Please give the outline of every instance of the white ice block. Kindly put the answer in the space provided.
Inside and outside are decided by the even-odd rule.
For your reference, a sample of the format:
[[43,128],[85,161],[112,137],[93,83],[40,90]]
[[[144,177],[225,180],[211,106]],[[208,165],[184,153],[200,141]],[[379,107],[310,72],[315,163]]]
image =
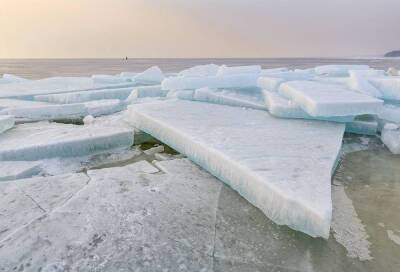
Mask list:
[[263,77],[258,78],[257,84],[259,88],[269,91],[273,92],[277,92],[281,83],[286,82],[286,80],[282,78],[271,77],[267,77],[263,76]]
[[254,108],[252,109],[266,110],[266,107],[263,102],[261,96],[257,93],[252,94],[248,92],[244,92],[225,90],[214,90],[207,88],[201,88],[194,91],[192,95],[182,96],[179,91],[177,98],[202,102],[218,104],[239,107]]
[[317,82],[307,81],[292,81],[290,82],[282,83],[279,90],[279,93],[297,104],[310,115],[316,117],[326,117],[347,116],[367,114],[376,114],[381,106],[383,105],[383,101],[366,95],[349,90],[337,85],[325,84]]
[[153,86],[143,86],[134,88],[128,97],[125,101],[125,102],[130,104],[141,98],[152,97],[164,97],[166,96],[168,92],[167,90],[163,90],[161,89],[161,85],[157,85]]
[[255,74],[259,75],[261,72],[261,66],[257,65],[243,66],[239,66],[229,67],[225,65],[223,65],[219,67],[217,74],[217,76],[226,76],[230,75],[247,74]]
[[40,106],[45,105],[49,105],[49,103],[43,102],[33,101],[29,100],[13,99],[0,99],[0,110],[8,108],[23,107]]
[[106,115],[121,111],[125,108],[121,100],[115,99],[110,99],[108,100],[98,100],[84,103],[87,113],[87,114],[91,115],[95,117],[103,115]]
[[3,75],[0,79],[0,84],[18,83],[25,82],[29,81],[29,80],[15,75],[9,74],[3,74]]
[[165,77],[164,76],[163,72],[161,70],[158,66],[154,66],[149,68],[143,72],[138,74],[134,77],[134,79],[136,83],[145,83],[143,84],[152,83],[161,83]]
[[133,145],[133,129],[128,129],[115,127],[99,126],[80,126],[64,124],[41,122],[43,123],[36,123],[19,125],[12,129],[4,133],[0,134],[0,161],[29,161],[55,157],[62,157],[81,156],[94,153],[105,150],[117,148],[125,148]]
[[391,124],[390,123],[385,125],[383,131],[382,129],[381,139],[382,141],[388,148],[393,154],[400,154],[400,129],[399,125]]
[[0,84],[0,98],[10,98],[21,97],[28,98],[32,99],[34,95],[48,94],[72,92],[85,91],[91,90],[106,89],[121,88],[134,86],[134,82],[112,83],[100,83],[94,82],[93,78],[85,77],[54,77],[38,80],[33,80],[25,82],[8,84]]
[[371,68],[367,65],[325,65],[321,66],[318,66],[314,68],[316,74],[320,75],[329,76],[349,76],[349,71],[352,70],[367,70]]
[[83,117],[87,114],[87,110],[84,104],[66,104],[62,105],[58,104],[48,104],[50,105],[27,106],[23,107],[7,108],[0,111],[0,114],[7,114],[12,115],[18,118],[33,120],[48,120],[71,119],[75,119]]
[[161,85],[163,90],[192,90],[201,88],[205,87],[214,88],[253,88],[257,87],[257,80],[260,75],[254,74],[239,74],[237,75],[218,76],[196,77],[171,77],[167,78],[163,81]]
[[382,92],[381,92],[374,86],[369,82],[367,77],[360,75],[356,73],[352,73],[350,76],[348,83],[348,87],[351,89],[364,94],[368,95],[372,97],[381,98],[383,98]]
[[8,130],[14,126],[15,122],[14,116],[8,115],[0,115],[0,134]]
[[35,101],[40,101],[53,103],[66,104],[86,102],[90,101],[108,99],[116,99],[125,100],[129,96],[133,89],[133,87],[126,88],[107,89],[88,91],[76,92],[64,93],[60,94],[40,95],[34,97]]
[[124,83],[128,81],[130,81],[125,78],[119,77],[120,76],[106,75],[102,75],[98,74],[100,75],[92,75],[92,78],[94,83],[103,84],[117,84]]
[[18,179],[29,178],[40,173],[41,169],[40,164],[41,166],[40,162],[32,161],[34,162],[28,161],[4,161],[0,162],[0,181],[16,180]]
[[328,238],[332,211],[331,196],[331,181],[332,169],[340,149],[345,125],[335,123],[274,118],[264,111],[177,100],[134,105],[128,107],[131,120],[136,127],[150,134],[178,151],[229,185],[278,224],[284,224],[313,236]]
[[267,75],[278,73],[285,72],[289,71],[288,68],[284,67],[281,67],[279,68],[262,69],[260,75],[261,76],[269,76]]
[[292,101],[283,97],[276,92],[272,92],[265,90],[262,91],[265,103],[267,108],[271,115],[282,118],[305,119],[321,120],[326,121],[338,122],[342,123],[353,122],[354,116],[323,117],[314,117],[308,114],[298,105]]
[[218,65],[214,64],[207,64],[205,65],[200,65],[196,66],[183,70],[178,73],[178,76],[191,77],[199,77],[214,76],[217,74],[219,67]]
[[380,78],[373,78],[369,79],[369,82],[378,89],[379,89],[382,94],[384,99],[387,100],[400,101],[400,77],[382,77]]
[[352,76],[358,76],[366,78],[377,77],[385,76],[385,71],[383,70],[370,69],[366,70],[349,70],[349,75]]
[[400,105],[392,104],[385,104],[380,110],[378,114],[378,117],[383,120],[387,122],[391,122],[395,123],[400,124]]

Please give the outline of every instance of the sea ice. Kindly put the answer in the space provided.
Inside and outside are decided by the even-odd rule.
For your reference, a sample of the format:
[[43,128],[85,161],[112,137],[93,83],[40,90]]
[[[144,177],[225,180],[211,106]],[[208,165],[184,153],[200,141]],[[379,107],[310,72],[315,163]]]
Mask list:
[[286,82],[286,80],[282,78],[271,77],[267,77],[263,76],[263,77],[258,78],[257,83],[258,87],[265,90],[273,92],[277,92],[281,83]]
[[329,233],[332,209],[330,184],[333,167],[340,149],[344,129],[344,125],[335,123],[313,121],[280,119],[271,117],[267,112],[249,109],[177,100],[134,105],[128,107],[132,123],[138,128],[148,133],[182,153],[236,190],[249,201],[260,209],[270,218],[279,224],[284,224],[313,236],[329,237]]
[[400,127],[397,125],[389,123],[385,125],[383,131],[382,129],[381,139],[382,141],[388,148],[393,154],[400,154]]
[[309,81],[292,81],[281,84],[279,91],[280,94],[290,99],[301,107],[305,111],[312,116],[319,117],[326,117],[347,116],[367,114],[376,114],[383,103],[383,101],[366,95],[351,91],[340,86]]
[[355,116],[348,116],[326,117],[315,117],[310,115],[303,110],[299,105],[275,92],[268,91],[263,89],[262,93],[263,93],[265,103],[267,108],[271,115],[278,117],[285,118],[306,119],[310,119],[328,121],[339,122],[343,123],[352,122]]
[[320,75],[329,76],[335,76],[339,77],[344,76],[349,76],[349,71],[352,70],[367,70],[371,68],[367,65],[324,65],[322,66],[318,66],[314,68],[316,74]]
[[257,93],[244,92],[229,90],[214,90],[207,88],[201,88],[196,90],[190,95],[187,93],[180,94],[185,91],[181,91],[177,93],[177,98],[188,100],[192,100],[202,102],[212,103],[231,106],[242,107],[257,109],[262,110],[266,110],[266,107],[263,102],[261,96]]
[[103,84],[118,84],[125,83],[130,80],[117,76],[109,75],[92,75],[92,78],[94,83]]
[[94,82],[92,78],[86,77],[54,77],[50,78],[37,80],[33,80],[25,82],[8,84],[0,84],[0,98],[24,98],[33,99],[33,96],[37,95],[48,94],[72,92],[85,91],[91,90],[108,89],[130,87],[136,85],[132,82],[126,82],[115,84],[107,83],[98,83]]
[[276,68],[262,69],[260,75],[261,76],[270,76],[268,75],[278,73],[282,72],[286,72],[290,70],[289,69],[285,67],[279,67],[281,68]]
[[392,104],[384,104],[383,107],[381,107],[378,113],[378,117],[384,121],[387,122],[391,122],[395,123],[400,124],[400,105]]
[[88,91],[65,93],[60,94],[40,95],[34,97],[35,101],[40,101],[54,103],[65,104],[87,102],[96,100],[111,99],[116,99],[125,100],[129,96],[133,89],[133,87],[126,88],[107,89]]
[[382,93],[385,100],[389,100],[400,101],[400,77],[385,77],[387,78],[384,77],[380,78],[372,78],[368,81],[379,90]]
[[258,74],[250,74],[243,74],[220,76],[192,77],[171,77],[167,78],[163,81],[161,85],[163,90],[192,90],[201,88],[205,87],[214,88],[257,88],[257,80],[259,76]]
[[11,99],[0,99],[0,110],[8,108],[23,107],[40,106],[45,105],[49,105],[49,103],[43,102],[33,101],[29,100]]
[[357,116],[353,122],[350,122],[346,124],[346,132],[363,135],[376,135],[378,127],[378,122],[375,116],[365,115],[359,115],[361,116]]
[[164,75],[160,68],[158,66],[154,66],[149,68],[143,72],[136,75],[135,75],[134,79],[136,83],[141,84],[153,84],[158,83],[158,84],[162,82],[164,78]]
[[[106,115],[121,111],[125,108],[123,104],[120,100],[116,99],[108,99],[106,100],[98,100],[84,103],[87,113],[87,114],[91,115],[95,117],[103,115]],[[68,104],[71,105],[75,105],[73,104]]]
[[0,164],[0,181],[16,180],[18,179],[29,178],[40,173],[41,169],[40,164],[41,166],[40,162],[33,161],[2,161]]
[[217,73],[219,69],[219,66],[215,64],[207,64],[205,65],[200,65],[189,68],[179,72],[178,75],[178,76],[187,77],[198,77],[215,76]]
[[223,65],[219,67],[217,74],[217,76],[226,76],[230,75],[247,74],[255,74],[259,75],[261,72],[261,66],[257,65],[243,66],[237,66],[229,67],[225,65]]
[[368,79],[368,78],[358,74],[359,73],[351,73],[348,83],[348,87],[351,89],[364,94],[374,97],[379,98],[383,98],[382,92],[371,84]]
[[0,161],[8,160],[11,161],[17,161],[26,160],[31,161],[45,158],[60,157],[80,156],[114,148],[125,148],[133,145],[133,130],[124,128],[113,127],[112,130],[105,126],[80,126],[64,124],[40,122],[42,123],[22,124],[4,133],[0,134]]
[[141,98],[152,97],[164,97],[166,96],[168,92],[167,90],[163,90],[161,89],[161,85],[157,85],[153,86],[145,86],[137,87],[133,89],[128,97],[125,101],[125,102],[130,104],[136,101]]
[[15,122],[14,116],[8,115],[0,115],[0,134],[10,129],[14,126]]
[[15,75],[9,74],[3,74],[3,75],[0,79],[0,84],[18,83],[23,82],[29,81],[29,80]]

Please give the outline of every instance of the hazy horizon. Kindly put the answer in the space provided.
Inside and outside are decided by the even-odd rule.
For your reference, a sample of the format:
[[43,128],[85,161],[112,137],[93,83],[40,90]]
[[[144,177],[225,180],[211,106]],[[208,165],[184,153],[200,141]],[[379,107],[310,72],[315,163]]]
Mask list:
[[49,58],[53,59],[108,58],[121,58],[125,56],[132,58],[320,58],[379,57],[388,51],[400,49],[400,32],[398,14],[400,7],[400,1],[392,0],[317,1],[309,0],[272,0],[268,1],[256,0],[212,0],[196,1],[174,0],[83,0],[79,1],[57,0],[2,0],[0,14],[0,59]]

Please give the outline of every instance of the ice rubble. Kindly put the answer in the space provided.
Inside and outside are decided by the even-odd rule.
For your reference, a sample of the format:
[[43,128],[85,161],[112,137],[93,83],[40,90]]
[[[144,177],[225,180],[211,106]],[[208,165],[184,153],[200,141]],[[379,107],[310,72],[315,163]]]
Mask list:
[[14,116],[9,115],[5,115],[1,116],[0,114],[0,134],[10,129],[14,126],[15,122]]
[[367,65],[324,65],[322,66],[318,66],[314,68],[315,73],[319,75],[320,75],[335,77],[349,76],[349,71],[360,70],[367,70],[371,68]]
[[0,181],[16,180],[18,179],[29,178],[40,173],[41,169],[41,164],[40,162],[30,161],[3,161],[1,162],[0,163]]
[[183,77],[198,77],[215,76],[217,73],[219,69],[219,66],[214,64],[207,64],[205,65],[200,65],[196,66],[183,70],[178,73],[178,76]]
[[382,141],[388,148],[393,154],[400,154],[400,129],[399,125],[389,123],[384,126],[384,127],[382,131],[381,138]]
[[187,101],[168,101],[134,105],[129,107],[129,115],[133,124],[180,152],[228,184],[278,224],[284,224],[313,236],[328,237],[332,210],[330,191],[330,181],[333,167],[340,148],[345,125],[335,123],[297,120],[286,120],[273,118],[267,113],[262,111]]
[[88,91],[65,93],[60,94],[40,95],[33,97],[37,101],[41,101],[46,102],[63,104],[78,103],[87,102],[97,100],[112,99],[116,99],[125,100],[131,93],[134,87],[129,87],[127,88],[106,89],[98,90]]
[[217,72],[217,76],[225,76],[241,74],[255,74],[259,75],[261,72],[261,66],[257,65],[245,66],[237,66],[229,67],[225,65],[221,65],[223,66],[220,66]]
[[305,111],[312,116],[318,117],[352,116],[366,114],[376,114],[381,106],[383,105],[383,101],[369,96],[351,91],[340,86],[309,81],[292,81],[281,84],[279,91],[280,94],[290,99],[300,106]]
[[27,160],[31,161],[45,158],[79,156],[93,153],[104,150],[118,148],[125,148],[133,145],[133,130],[124,128],[113,127],[112,129],[104,126],[81,126],[43,122],[41,123],[36,123],[19,125],[12,129],[4,133],[0,134],[0,161],[4,161]]
[[129,104],[133,103],[139,99],[141,98],[154,97],[164,97],[167,95],[168,91],[164,90],[161,89],[161,85],[156,85],[152,86],[145,86],[137,87],[133,89],[128,97],[125,101],[125,102]]
[[23,82],[29,81],[29,80],[15,75],[9,74],[3,74],[1,78],[0,79],[0,84],[18,83]]

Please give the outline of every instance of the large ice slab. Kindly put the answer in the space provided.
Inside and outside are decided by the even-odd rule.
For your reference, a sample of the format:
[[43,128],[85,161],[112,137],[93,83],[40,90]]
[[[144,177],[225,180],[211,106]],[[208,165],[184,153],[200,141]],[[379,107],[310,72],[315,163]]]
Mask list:
[[384,99],[387,100],[400,101],[400,77],[383,77],[379,78],[372,78],[368,81],[382,93]]
[[381,106],[383,105],[383,101],[366,95],[351,91],[340,86],[309,81],[292,81],[281,84],[279,91],[280,94],[288,98],[300,106],[305,111],[312,116],[319,117],[325,117],[346,116],[368,114],[376,114]]
[[264,111],[254,110],[203,103],[176,100],[135,105],[129,107],[129,112],[132,123],[138,128],[150,134],[183,154],[228,184],[278,224],[284,224],[313,236],[328,237],[332,210],[330,192],[330,182],[333,167],[340,148],[345,125],[325,122],[298,120],[287,120],[274,118]]
[[381,119],[387,122],[392,122],[398,124],[400,124],[400,105],[396,104],[384,104],[379,111],[378,116]]
[[25,160],[35,160],[54,157],[65,157],[85,155],[109,149],[129,147],[133,144],[133,130],[131,129],[114,127],[111,129],[105,126],[81,126],[53,123],[41,122],[43,123],[36,123],[19,125],[12,129],[4,133],[0,134],[0,160],[18,161]]
[[183,70],[178,73],[178,76],[183,76],[194,77],[198,76],[199,77],[211,76],[215,76],[217,73],[219,69],[219,66],[215,64],[207,64],[205,65],[199,65]]
[[13,99],[0,99],[0,110],[8,108],[23,107],[40,106],[45,105],[49,105],[49,103],[43,102],[33,101],[29,100]]
[[121,100],[117,99],[107,99],[105,100],[98,100],[84,103],[87,113],[87,114],[91,115],[95,117],[103,115],[106,115],[114,113],[121,111],[125,108],[124,105]]
[[53,77],[39,80],[35,80],[17,83],[5,84],[0,84],[0,98],[12,98],[17,97],[32,98],[36,95],[60,93],[92,90],[101,89],[108,89],[128,87],[134,86],[136,84],[134,82],[112,83],[100,83],[94,82],[93,78],[85,77]]
[[14,116],[8,115],[0,115],[0,134],[8,130],[14,126],[15,122]]
[[186,100],[190,100],[209,103],[239,107],[251,108],[256,109],[262,110],[266,110],[266,107],[263,102],[261,96],[259,92],[254,92],[252,93],[248,92],[244,92],[229,90],[215,90],[208,88],[201,88],[191,92],[192,94],[186,93],[182,96],[182,92],[189,92],[191,91],[180,91],[176,97],[180,99]]
[[349,71],[354,70],[367,70],[371,68],[367,65],[325,65],[321,66],[318,66],[314,68],[316,74],[320,75],[329,76],[349,76]]
[[18,83],[23,82],[29,81],[29,80],[15,75],[9,74],[3,74],[1,78],[0,76],[0,84]]
[[137,87],[133,89],[128,97],[125,101],[128,103],[133,103],[139,99],[141,98],[154,97],[164,97],[167,95],[168,91],[166,90],[162,90],[161,85],[155,85],[153,86],[145,86]]
[[133,87],[126,88],[106,89],[90,91],[75,92],[58,94],[40,95],[33,97],[37,101],[41,101],[46,102],[63,104],[78,103],[92,101],[97,100],[112,99],[116,99],[125,100],[129,96],[133,89]]
[[379,98],[383,98],[383,95],[381,91],[369,82],[368,78],[362,75],[363,74],[359,75],[358,73],[351,73],[348,83],[349,88],[358,92],[374,97]]
[[163,90],[192,90],[201,88],[205,87],[214,88],[253,88],[257,87],[257,80],[260,75],[250,73],[248,74],[239,74],[219,76],[191,77],[182,77],[184,76],[172,77],[166,78],[161,85]]
[[3,161],[1,162],[0,163],[0,181],[16,180],[19,179],[27,178],[31,177],[40,173],[41,169],[40,164],[41,166],[40,162],[33,161]]
[[265,104],[270,114],[274,116],[284,118],[305,119],[309,119],[329,121],[345,123],[354,121],[354,116],[348,116],[326,117],[316,117],[312,116],[307,113],[298,105],[292,101],[282,96],[278,93],[265,90],[262,91],[264,98]]
[[152,84],[156,83],[160,84],[163,80],[165,78],[163,73],[159,67],[158,66],[154,66],[152,67],[151,67],[139,74],[135,75],[134,79],[136,83],[148,84]]
[[355,120],[346,124],[346,132],[363,135],[372,135],[372,136],[376,135],[378,128],[378,122],[375,116],[366,115],[356,116]]
[[255,74],[259,75],[261,72],[261,66],[257,65],[241,66],[235,66],[229,67],[225,65],[223,65],[219,67],[217,74],[217,76],[237,75],[238,74]]

